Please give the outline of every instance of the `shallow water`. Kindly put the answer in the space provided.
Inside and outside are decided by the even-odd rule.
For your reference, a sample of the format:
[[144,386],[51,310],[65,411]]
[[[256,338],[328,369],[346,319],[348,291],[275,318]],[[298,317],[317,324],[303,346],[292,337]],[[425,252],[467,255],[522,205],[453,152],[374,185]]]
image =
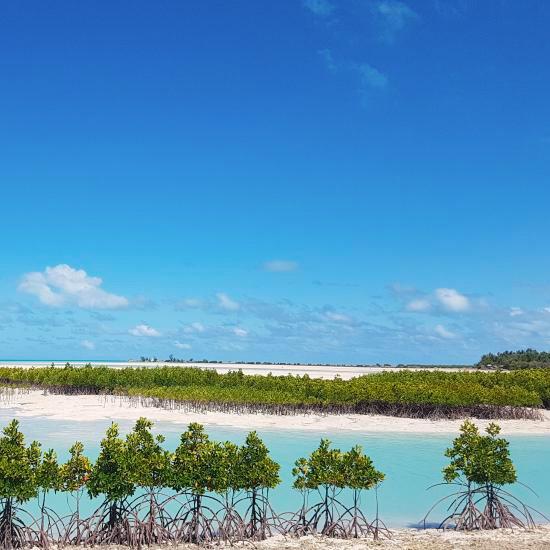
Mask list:
[[[376,467],[387,475],[378,492],[380,516],[390,527],[414,526],[420,522],[433,502],[448,493],[448,488],[426,488],[441,481],[441,470],[446,463],[443,453],[452,440],[452,435],[403,434],[399,433],[375,434],[352,432],[329,433],[293,430],[257,430],[271,451],[272,456],[281,466],[282,484],[271,493],[271,502],[277,512],[298,510],[301,502],[301,496],[292,489],[291,469],[295,460],[310,453],[316,448],[321,437],[328,437],[336,447],[346,450],[359,443],[373,459]],[[521,486],[515,486],[511,491],[545,514],[550,516],[550,439],[546,436],[510,436],[510,450],[518,472],[519,480],[532,488],[538,496]],[[70,445],[76,440],[83,441],[89,458],[96,458],[99,448],[99,442],[110,422],[106,421],[84,422],[51,420],[47,418],[23,418],[19,422],[28,440],[37,439],[47,448],[54,448],[62,461],[66,459]],[[236,428],[211,427],[206,430],[213,439],[243,442],[248,431]],[[159,422],[154,429],[166,435],[166,448],[175,449],[183,426]],[[68,506],[65,495],[53,495],[50,502],[56,510]],[[13,418],[13,411],[4,408],[0,413],[0,425],[4,425]],[[375,506],[375,494],[368,494],[365,503],[371,517]],[[440,506],[430,518],[434,522],[444,517],[444,508]],[[132,422],[119,422],[123,433],[131,428]],[[92,508],[91,502],[82,509]]]

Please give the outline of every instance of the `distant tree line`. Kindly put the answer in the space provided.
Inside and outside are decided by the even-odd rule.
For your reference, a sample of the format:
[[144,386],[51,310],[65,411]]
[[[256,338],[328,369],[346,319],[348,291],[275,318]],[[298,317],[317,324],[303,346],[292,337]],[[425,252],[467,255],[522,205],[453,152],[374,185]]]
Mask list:
[[[236,360],[232,361],[211,359],[204,358],[200,359],[194,358],[181,358],[175,357],[172,353],[165,359],[160,359],[155,356],[140,356],[139,360],[133,359],[128,360],[131,362],[152,362],[177,363],[186,364],[190,363],[195,364],[221,364],[254,365],[264,365],[269,366],[273,365],[284,366],[315,366],[338,367],[361,367],[365,368],[374,367],[392,367],[393,365],[389,363],[378,363],[374,364],[358,363],[354,364],[350,363],[324,363],[316,362],[316,363],[273,361]],[[420,365],[401,365],[397,367],[407,368],[405,367],[415,367]],[[464,367],[464,365],[457,365],[457,367]],[[444,366],[442,365],[432,365],[435,366]]]
[[529,348],[524,350],[499,352],[495,354],[491,353],[483,355],[477,365],[478,368],[493,369],[505,369],[509,370],[522,369],[529,369],[550,368],[550,352],[540,352],[534,349]]

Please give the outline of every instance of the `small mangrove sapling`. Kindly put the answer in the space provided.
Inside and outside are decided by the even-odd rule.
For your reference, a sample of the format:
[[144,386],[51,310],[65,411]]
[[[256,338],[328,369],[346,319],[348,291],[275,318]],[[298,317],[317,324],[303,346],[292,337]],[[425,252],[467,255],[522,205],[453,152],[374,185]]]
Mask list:
[[19,505],[37,497],[39,488],[37,478],[37,471],[39,467],[41,455],[40,444],[35,441],[26,447],[24,436],[19,429],[19,422],[14,419],[3,430],[3,435],[0,439],[0,546],[5,549],[20,548],[26,544],[27,526],[21,517],[25,512]]
[[101,442],[99,455],[92,468],[87,484],[88,494],[93,497],[103,496],[104,502],[98,511],[99,519],[97,526],[92,532],[90,543],[105,542],[116,544],[133,544],[128,507],[128,499],[135,493],[136,487],[130,471],[126,441],[119,437],[119,428],[116,423],[112,423]]
[[535,525],[532,515],[533,509],[522,502],[503,487],[517,482],[517,474],[510,456],[509,442],[500,436],[500,427],[494,423],[490,423],[485,430],[485,434],[481,434],[477,426],[467,419],[461,426],[459,436],[453,441],[453,445],[445,451],[445,455],[451,461],[443,470],[444,484],[457,487],[457,491],[437,502],[430,510],[426,516],[441,502],[450,499],[449,513],[440,524],[441,528],[453,527],[457,530],[470,530],[520,527],[531,528]]

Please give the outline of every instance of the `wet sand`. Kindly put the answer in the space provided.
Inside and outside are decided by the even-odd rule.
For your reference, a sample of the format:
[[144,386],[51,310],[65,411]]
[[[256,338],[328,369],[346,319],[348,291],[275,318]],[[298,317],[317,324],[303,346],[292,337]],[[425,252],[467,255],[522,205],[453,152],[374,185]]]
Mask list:
[[[21,417],[45,417],[56,420],[91,421],[106,420],[135,420],[142,415],[154,421],[172,422],[183,425],[193,422],[198,422],[208,426],[224,426],[254,429],[310,430],[332,432],[345,430],[375,433],[396,432],[394,433],[456,434],[463,420],[435,420],[374,415],[345,414],[341,415],[327,414],[272,415],[267,414],[208,412],[191,412],[180,409],[172,410],[141,405],[121,397],[89,395],[49,395],[40,390],[14,391],[9,398],[5,395],[0,404],[0,408],[13,410],[14,415]],[[544,420],[498,420],[504,435],[518,434],[533,435],[550,435],[550,411],[543,411]],[[476,420],[477,425],[484,426],[490,421]]]

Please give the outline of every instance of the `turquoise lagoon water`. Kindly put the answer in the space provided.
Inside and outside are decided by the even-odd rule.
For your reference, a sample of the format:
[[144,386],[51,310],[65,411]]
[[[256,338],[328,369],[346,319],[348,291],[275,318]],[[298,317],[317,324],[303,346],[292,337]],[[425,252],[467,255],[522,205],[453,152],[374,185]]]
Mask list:
[[[282,430],[257,430],[268,446],[274,459],[281,465],[282,484],[271,493],[272,505],[277,512],[294,511],[299,508],[301,501],[300,495],[292,489],[291,469],[296,458],[307,455],[316,448],[321,437],[329,437],[335,446],[345,450],[359,443],[373,459],[376,466],[387,475],[378,492],[380,516],[390,527],[417,526],[433,502],[447,493],[447,488],[426,488],[441,481],[441,470],[446,462],[443,452],[452,440],[453,435],[402,434],[398,433],[373,434],[357,432],[324,433],[316,431]],[[512,456],[516,464],[520,481],[530,486],[538,495],[521,486],[513,487],[513,493],[544,513],[550,516],[550,438],[546,436],[509,436]],[[36,439],[42,442],[44,448],[54,448],[62,460],[66,459],[69,446],[76,440],[83,441],[88,456],[96,458],[99,448],[98,444],[110,422],[106,421],[83,422],[50,420],[46,418],[20,418],[21,427],[28,440]],[[213,439],[243,442],[248,431],[236,428],[209,427],[207,431]],[[155,425],[155,431],[166,435],[166,447],[172,449],[177,446],[183,426],[160,422]],[[51,502],[55,508],[68,506],[66,496],[54,495]],[[13,411],[4,408],[0,413],[0,425],[4,425],[13,418]],[[367,494],[365,504],[371,516],[375,506],[374,494]],[[435,523],[444,516],[445,509],[440,506],[430,518]],[[131,429],[132,422],[120,422],[122,432]]]

